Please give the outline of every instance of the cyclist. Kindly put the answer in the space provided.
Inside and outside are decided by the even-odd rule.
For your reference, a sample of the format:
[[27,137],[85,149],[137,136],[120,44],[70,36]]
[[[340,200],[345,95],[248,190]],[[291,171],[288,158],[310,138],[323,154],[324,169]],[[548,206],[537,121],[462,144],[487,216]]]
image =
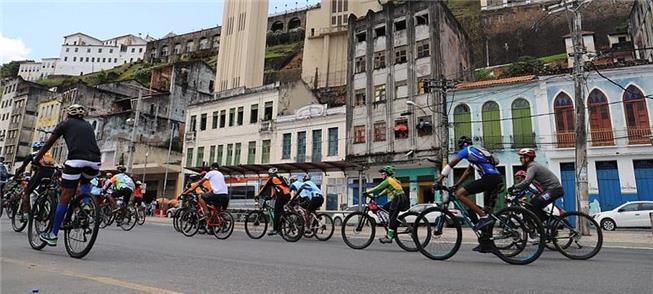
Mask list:
[[133,202],[134,204],[137,208],[141,206],[143,202],[142,200],[143,196],[143,186],[141,181],[137,181],[135,185],[134,193],[133,194],[134,198]]
[[547,168],[539,163],[535,162],[533,158],[537,157],[534,149],[525,148],[518,151],[519,158],[523,166],[527,168],[526,174],[524,180],[507,189],[511,196],[528,188],[534,181],[542,187],[543,192],[533,196],[530,202],[534,210],[533,212],[543,221],[546,219],[546,215],[543,210],[546,207],[557,199],[564,196],[564,192],[561,184],[557,177]]
[[[509,194],[506,198],[507,201],[512,201],[516,199],[520,199],[526,197],[528,201],[535,195],[537,195],[544,191],[544,188],[536,182],[532,182],[530,185],[523,190],[519,192],[514,195]],[[515,179],[515,183],[520,183],[525,179],[526,175],[526,170],[519,170],[514,175]]]
[[[91,192],[92,186],[89,181],[98,175],[101,164],[101,153],[98,147],[93,126],[83,119],[87,112],[84,106],[77,104],[72,104],[66,110],[68,118],[57,125],[43,147],[39,151],[34,157],[33,163],[37,163],[42,159],[45,154],[54,144],[58,138],[63,137],[68,149],[68,157],[64,164],[64,169],[62,173],[62,190],[56,210],[51,231],[40,235],[40,239],[45,242],[50,246],[56,246],[59,229],[68,208],[68,204],[75,193],[78,185],[81,193],[87,194]],[[83,201],[82,208],[86,210],[89,209],[88,201],[91,199],[85,197]]]
[[126,173],[126,167],[121,165],[117,167],[118,173],[105,183],[103,190],[106,192],[109,188],[113,188],[113,192],[111,195],[116,202],[120,197],[124,198],[120,208],[117,209],[113,208],[116,210],[122,209],[128,205],[131,197],[135,188],[134,180]]
[[[46,152],[38,164],[31,164],[36,154],[44,145],[44,143],[40,141],[32,143],[32,153],[26,156],[21,165],[21,166],[16,169],[16,174],[21,174],[26,173],[30,175],[27,186],[21,195],[22,202],[21,209],[23,221],[27,219],[29,214],[29,196],[40,183],[41,179],[51,177],[54,173],[53,164],[54,166],[54,159],[51,153]],[[30,166],[30,170],[26,172],[27,166]]]
[[[480,230],[493,223],[494,219],[492,218],[472,201],[466,196],[484,192],[484,204],[489,211],[493,211],[497,197],[503,186],[503,180],[493,161],[492,156],[488,151],[474,146],[471,138],[463,136],[457,141],[459,150],[454,157],[443,169],[435,185],[439,186],[452,170],[461,160],[466,159],[470,164],[463,174],[453,186],[457,198],[475,214],[481,217],[474,225],[474,230]],[[479,245],[472,250],[483,253],[487,253],[491,252],[491,243],[488,234],[483,233],[479,239]],[[469,175],[473,174],[475,169],[479,173],[480,179],[468,183],[459,188],[459,186]]]
[[284,206],[288,203],[290,196],[290,188],[287,181],[282,177],[278,175],[278,169],[273,167],[268,170],[269,177],[265,184],[259,189],[259,195],[267,195],[271,198],[275,198],[273,225],[273,230],[267,234],[270,236],[277,235],[280,230],[280,218],[284,211]]
[[302,181],[290,179],[291,184],[290,186],[291,194],[292,198],[290,202],[293,203],[299,198],[299,204],[310,213],[315,213],[316,210],[321,207],[324,202],[324,198],[322,192],[316,184],[311,180],[311,176],[308,174],[304,174]]
[[383,195],[387,195],[389,202],[384,205],[384,209],[390,213],[389,218],[388,231],[385,237],[380,239],[379,241],[384,244],[388,243],[392,243],[398,224],[397,218],[400,212],[408,209],[410,204],[408,197],[404,192],[400,181],[394,177],[394,168],[391,166],[386,166],[379,170],[382,176],[383,180],[380,184],[373,188],[367,190],[364,194],[367,198],[371,194],[377,194],[377,197]]
[[[226,210],[228,206],[229,200],[228,189],[223,175],[219,170],[219,164],[215,162],[211,164],[211,170],[205,174],[203,178],[191,186],[190,191],[203,187],[208,188],[206,193],[203,193],[202,197],[199,197],[198,202],[202,207],[204,212],[208,213],[207,202],[221,210]],[[205,214],[202,218],[206,218]]]
[[[9,175],[8,170],[5,164],[4,163],[5,158],[4,156],[0,156],[0,197],[4,196],[4,187],[9,178]],[[2,209],[1,206],[0,209]]]

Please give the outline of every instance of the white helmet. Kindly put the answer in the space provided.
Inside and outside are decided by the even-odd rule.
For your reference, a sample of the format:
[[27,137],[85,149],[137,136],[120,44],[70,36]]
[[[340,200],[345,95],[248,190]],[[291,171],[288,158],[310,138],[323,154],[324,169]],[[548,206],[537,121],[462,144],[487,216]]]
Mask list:
[[273,167],[268,170],[268,174],[276,174],[278,173],[278,169],[275,167]]
[[85,116],[87,113],[85,107],[79,104],[73,104],[68,107],[66,111],[69,117],[70,116]]

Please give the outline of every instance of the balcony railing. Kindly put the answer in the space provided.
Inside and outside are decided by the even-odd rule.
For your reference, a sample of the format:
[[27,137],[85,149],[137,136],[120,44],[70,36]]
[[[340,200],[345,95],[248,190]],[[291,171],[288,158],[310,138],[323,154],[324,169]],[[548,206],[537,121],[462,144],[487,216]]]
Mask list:
[[557,142],[557,147],[560,148],[571,148],[575,146],[575,132],[558,132],[557,134],[556,132]]
[[648,127],[629,128],[627,129],[628,139],[628,144],[632,145],[637,144],[651,144],[651,128],[647,126]]
[[262,121],[260,125],[260,132],[265,133],[272,132],[273,130],[274,125],[272,121]]
[[503,136],[483,136],[483,142],[482,146],[487,149],[490,150],[497,150],[504,149],[503,138]]
[[535,133],[531,133],[530,135],[515,135],[511,136],[512,143],[511,146],[513,149],[528,148],[534,148],[536,147],[535,140]]
[[194,131],[190,131],[185,134],[185,142],[192,143],[196,140],[196,132]]
[[594,146],[614,146],[614,134],[612,129],[595,129],[597,130],[592,130],[590,131],[591,139],[591,145]]

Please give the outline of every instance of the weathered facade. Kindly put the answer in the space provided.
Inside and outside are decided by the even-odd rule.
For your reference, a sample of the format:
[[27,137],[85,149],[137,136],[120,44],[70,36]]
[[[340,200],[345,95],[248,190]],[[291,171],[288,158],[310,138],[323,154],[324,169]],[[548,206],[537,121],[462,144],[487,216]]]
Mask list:
[[648,60],[649,62],[653,62],[653,2],[649,0],[635,0],[630,15],[629,24],[628,28],[634,44],[636,52],[638,58]]
[[149,63],[169,62],[173,62],[195,58],[210,56],[217,54],[220,43],[221,27],[216,27],[188,33],[184,34],[171,36],[148,42],[146,46],[144,57],[145,61]]
[[288,10],[270,15],[268,18],[267,31],[270,33],[285,33],[294,31],[304,29],[306,22],[306,11],[313,7],[304,7],[304,8]]

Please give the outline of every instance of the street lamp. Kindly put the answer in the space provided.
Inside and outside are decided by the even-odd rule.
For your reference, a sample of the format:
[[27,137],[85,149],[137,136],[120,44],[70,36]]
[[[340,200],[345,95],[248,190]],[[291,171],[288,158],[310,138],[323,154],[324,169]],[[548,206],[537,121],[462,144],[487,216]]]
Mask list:
[[[407,106],[408,105],[416,107],[421,110],[424,114],[424,115],[428,115],[422,106],[421,106],[417,104],[414,101],[408,100],[406,102]],[[413,112],[411,111],[401,112],[402,117],[403,116],[407,116],[413,114]]]

